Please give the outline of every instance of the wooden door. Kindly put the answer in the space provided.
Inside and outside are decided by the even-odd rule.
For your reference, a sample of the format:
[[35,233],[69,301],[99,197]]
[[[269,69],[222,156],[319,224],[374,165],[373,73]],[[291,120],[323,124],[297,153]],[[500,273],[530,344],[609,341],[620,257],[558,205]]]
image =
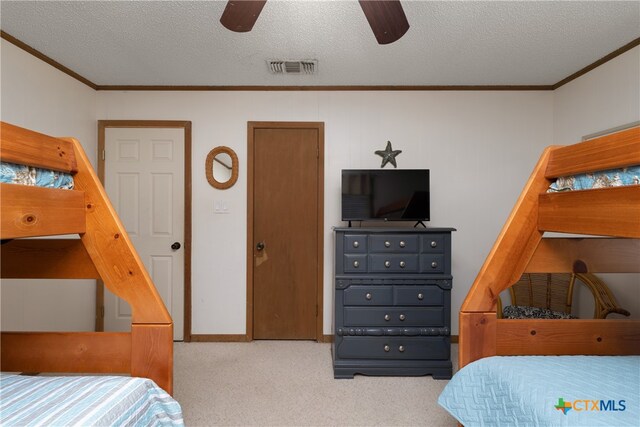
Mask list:
[[323,124],[279,123],[264,124],[249,123],[249,149],[253,160],[252,183],[253,197],[249,205],[253,207],[253,220],[251,236],[252,267],[253,339],[315,339],[321,336],[322,260],[322,221],[323,171],[321,154],[323,150]]
[[[151,277],[173,319],[175,340],[183,340],[184,302],[184,187],[184,128],[106,128],[105,133],[105,188],[139,255]],[[130,331],[131,312],[128,304],[105,289],[104,331]]]

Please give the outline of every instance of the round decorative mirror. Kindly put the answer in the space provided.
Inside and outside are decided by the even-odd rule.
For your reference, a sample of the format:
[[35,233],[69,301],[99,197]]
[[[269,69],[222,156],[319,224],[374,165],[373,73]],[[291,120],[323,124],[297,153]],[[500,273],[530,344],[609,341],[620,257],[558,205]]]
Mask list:
[[233,149],[225,146],[220,146],[213,149],[208,153],[205,164],[205,170],[207,179],[210,185],[218,189],[227,189],[234,185],[238,177],[238,159],[236,154]]

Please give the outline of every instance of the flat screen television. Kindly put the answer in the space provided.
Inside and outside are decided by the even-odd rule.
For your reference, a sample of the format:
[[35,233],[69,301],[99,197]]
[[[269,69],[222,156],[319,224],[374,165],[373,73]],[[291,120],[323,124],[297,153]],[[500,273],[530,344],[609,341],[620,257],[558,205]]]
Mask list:
[[342,221],[373,221],[377,220],[390,221],[428,221],[430,217],[430,182],[428,169],[360,170],[342,170]]

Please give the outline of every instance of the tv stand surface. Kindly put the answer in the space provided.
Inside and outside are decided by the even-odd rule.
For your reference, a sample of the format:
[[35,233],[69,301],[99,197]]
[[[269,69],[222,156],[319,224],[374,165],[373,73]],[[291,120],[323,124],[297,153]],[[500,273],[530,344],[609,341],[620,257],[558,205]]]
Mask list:
[[423,228],[416,226],[419,224],[392,227],[386,226],[377,226],[368,224],[366,225],[360,225],[335,226],[331,228],[335,231],[369,232],[382,231],[392,231],[395,233],[421,233],[444,232],[450,232],[457,231],[456,228],[446,227],[434,227],[426,226]]

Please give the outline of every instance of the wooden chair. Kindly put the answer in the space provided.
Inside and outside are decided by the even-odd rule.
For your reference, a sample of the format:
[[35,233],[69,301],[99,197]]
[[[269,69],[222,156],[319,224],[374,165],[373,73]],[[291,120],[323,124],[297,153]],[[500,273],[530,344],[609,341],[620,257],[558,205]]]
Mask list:
[[[618,306],[616,299],[606,284],[595,275],[586,273],[528,273],[522,275],[518,282],[509,288],[512,305],[535,307],[567,314],[571,314],[574,285],[576,280],[586,286],[594,296],[594,319],[605,319],[611,312],[627,316],[631,315],[628,311]],[[498,298],[498,317],[502,317],[502,304]]]

